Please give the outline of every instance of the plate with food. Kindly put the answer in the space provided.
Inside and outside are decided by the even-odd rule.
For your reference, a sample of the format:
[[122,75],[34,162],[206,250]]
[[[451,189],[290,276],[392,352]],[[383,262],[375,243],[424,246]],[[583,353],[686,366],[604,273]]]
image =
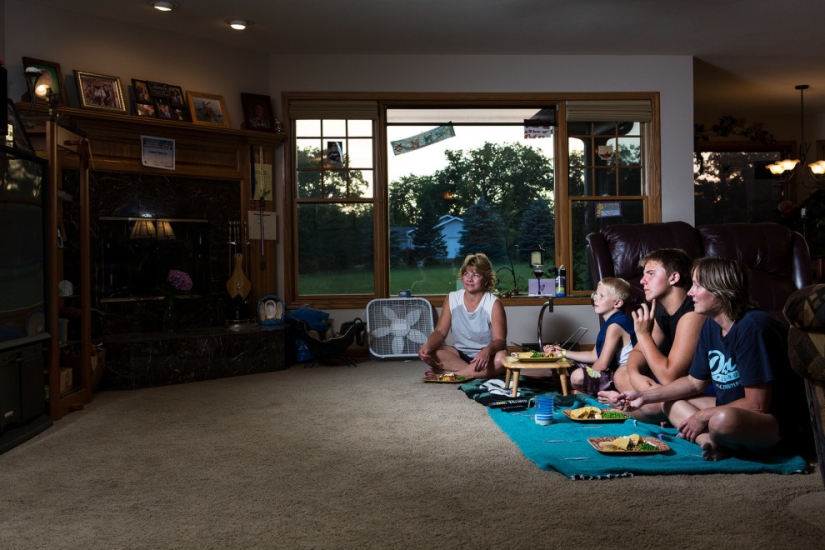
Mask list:
[[593,406],[587,406],[574,409],[563,409],[563,414],[573,421],[580,422],[594,422],[599,423],[618,422],[622,422],[630,418],[630,415],[617,409],[605,409]]
[[661,440],[651,437],[640,436],[636,433],[631,435],[618,437],[596,437],[588,438],[588,442],[598,451],[607,454],[628,454],[632,455],[661,453],[669,451],[670,447]]
[[547,354],[537,351],[528,351],[526,352],[515,353],[514,355],[519,362],[555,362],[564,359],[561,353],[557,352],[551,352]]
[[426,376],[422,379],[424,382],[443,383],[462,383],[468,380],[468,377],[456,375],[452,373],[446,373],[444,374],[431,374]]

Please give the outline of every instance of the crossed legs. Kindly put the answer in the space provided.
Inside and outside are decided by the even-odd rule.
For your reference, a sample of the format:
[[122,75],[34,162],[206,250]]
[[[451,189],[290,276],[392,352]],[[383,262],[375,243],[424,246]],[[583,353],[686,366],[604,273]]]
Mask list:
[[443,345],[431,353],[432,360],[426,363],[431,367],[426,372],[426,374],[440,374],[451,373],[468,378],[494,378],[501,375],[504,371],[504,367],[502,361],[507,354],[504,350],[497,352],[493,359],[483,371],[475,371],[473,365],[465,361],[459,354],[458,350],[452,346]]

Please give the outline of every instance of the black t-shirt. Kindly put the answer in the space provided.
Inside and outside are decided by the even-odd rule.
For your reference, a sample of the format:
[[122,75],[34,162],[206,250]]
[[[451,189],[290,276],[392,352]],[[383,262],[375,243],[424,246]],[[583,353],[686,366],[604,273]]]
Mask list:
[[683,302],[677,311],[672,316],[668,314],[664,307],[657,302],[654,320],[664,334],[665,338],[659,348],[663,355],[667,356],[669,353],[675,338],[678,323],[682,316],[686,313],[694,311],[694,304],[693,300],[690,296],[686,296]]

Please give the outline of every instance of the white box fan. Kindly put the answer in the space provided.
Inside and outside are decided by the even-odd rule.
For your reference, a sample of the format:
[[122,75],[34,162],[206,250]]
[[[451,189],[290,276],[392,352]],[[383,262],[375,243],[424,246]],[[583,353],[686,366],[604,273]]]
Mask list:
[[417,357],[419,347],[425,343],[433,329],[433,313],[431,304],[424,298],[389,298],[372,300],[366,307],[367,326],[370,354],[376,358],[406,358]]

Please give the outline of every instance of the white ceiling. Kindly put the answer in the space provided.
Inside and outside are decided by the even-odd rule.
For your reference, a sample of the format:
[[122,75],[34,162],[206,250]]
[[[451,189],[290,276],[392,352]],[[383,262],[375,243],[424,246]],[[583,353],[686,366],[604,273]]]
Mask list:
[[[805,94],[806,114],[825,113],[825,3],[821,0],[467,0],[229,0],[178,0],[181,8],[165,14],[150,8],[146,0],[25,0],[29,3],[182,34],[266,53],[390,54],[619,55],[690,55],[695,57],[695,106],[697,113],[763,112],[768,116],[799,115],[799,93],[793,87],[798,84],[810,84]],[[245,31],[233,31],[223,21],[230,18],[247,18],[255,23]]]

